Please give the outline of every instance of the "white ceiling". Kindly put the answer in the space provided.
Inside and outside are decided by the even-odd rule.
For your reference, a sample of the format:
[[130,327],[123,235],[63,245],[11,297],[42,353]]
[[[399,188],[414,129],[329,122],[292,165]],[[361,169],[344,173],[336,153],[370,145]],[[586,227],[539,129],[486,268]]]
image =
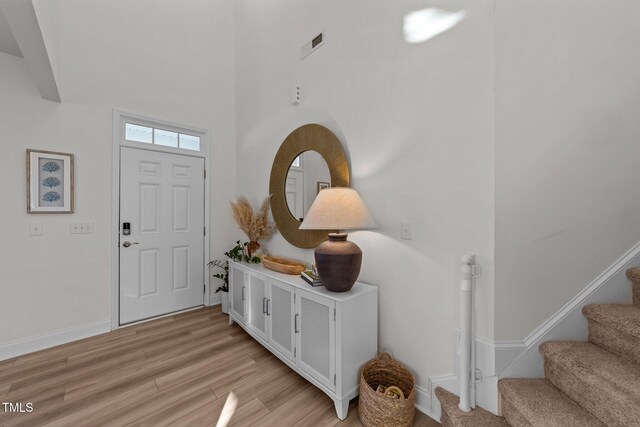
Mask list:
[[1,9],[0,11],[0,52],[8,53],[15,56],[22,57],[21,51],[17,43]]

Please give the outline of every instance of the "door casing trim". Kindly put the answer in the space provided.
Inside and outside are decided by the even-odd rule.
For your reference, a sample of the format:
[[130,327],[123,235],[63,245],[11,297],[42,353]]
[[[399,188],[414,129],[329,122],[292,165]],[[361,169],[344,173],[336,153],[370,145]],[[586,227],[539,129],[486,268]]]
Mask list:
[[[206,175],[204,189],[204,221],[206,229],[206,235],[204,235],[204,283],[203,306],[211,306],[210,281],[206,260],[209,260],[209,236],[211,232],[211,225],[209,220],[210,212],[210,191],[211,171],[209,171],[211,147],[211,131],[207,129],[176,123],[169,121],[114,109],[113,114],[112,155],[112,187],[111,236],[110,242],[111,248],[110,276],[111,290],[111,330],[120,329],[119,312],[120,297],[119,278],[119,252],[120,226],[119,222],[120,202],[120,165],[121,147],[128,147],[166,153],[188,155],[204,159]],[[124,140],[124,124],[127,119],[137,122],[142,122],[173,130],[183,131],[187,133],[195,133],[201,137],[201,152],[188,153],[179,150],[146,144],[129,142]]]

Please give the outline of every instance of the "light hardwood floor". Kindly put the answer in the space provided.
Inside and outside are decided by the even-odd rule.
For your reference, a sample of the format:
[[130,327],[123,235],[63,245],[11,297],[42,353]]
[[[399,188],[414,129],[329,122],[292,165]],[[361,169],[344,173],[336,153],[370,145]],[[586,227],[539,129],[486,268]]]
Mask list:
[[[333,403],[327,396],[293,371],[255,341],[237,325],[229,326],[226,316],[217,307],[196,310],[118,330],[113,332],[0,362],[0,402],[33,403],[32,413],[6,413],[0,404],[0,426],[116,426],[120,425],[179,426],[214,426],[231,391],[238,398],[238,405],[229,425],[251,426],[359,426],[357,399],[351,402],[348,418],[341,422],[336,416]],[[427,427],[440,425],[417,411],[415,425]]]

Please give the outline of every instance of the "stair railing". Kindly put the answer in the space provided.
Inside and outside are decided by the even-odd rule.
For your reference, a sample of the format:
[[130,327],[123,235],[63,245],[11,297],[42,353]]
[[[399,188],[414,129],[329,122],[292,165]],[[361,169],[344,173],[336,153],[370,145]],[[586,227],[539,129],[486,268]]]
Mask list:
[[475,365],[475,346],[473,337],[475,336],[474,307],[474,280],[479,274],[479,267],[476,263],[476,255],[464,254],[461,258],[461,291],[460,296],[461,300],[458,351],[459,359],[458,365],[459,369],[458,375],[460,395],[459,408],[466,412],[475,407],[475,383],[474,379]]

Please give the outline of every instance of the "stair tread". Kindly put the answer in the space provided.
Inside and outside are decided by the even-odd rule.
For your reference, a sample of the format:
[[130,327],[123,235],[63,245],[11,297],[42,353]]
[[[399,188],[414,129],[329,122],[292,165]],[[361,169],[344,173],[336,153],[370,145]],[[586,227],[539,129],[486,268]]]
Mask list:
[[540,345],[540,351],[544,357],[549,359],[571,371],[575,376],[591,383],[591,386],[602,391],[604,396],[611,396],[610,392],[624,393],[628,398],[640,404],[640,365],[624,359],[589,342],[557,341],[549,341]]
[[640,268],[638,267],[631,267],[633,268],[629,268],[626,272],[626,275],[629,280],[633,282],[640,282]]
[[509,427],[509,424],[501,417],[495,415],[479,407],[468,412],[465,412],[458,408],[459,401],[459,397],[452,393],[437,386],[435,393],[440,402],[443,414],[445,414],[448,421],[453,427],[473,427],[477,426],[490,427]]
[[636,267],[632,267],[626,271],[627,278],[632,282],[632,292],[633,304],[640,305],[640,268]]
[[570,398],[544,379],[501,379],[498,384],[501,395],[506,400],[532,425],[562,426],[604,427],[604,424]]
[[589,319],[607,325],[634,337],[640,338],[640,306],[629,304],[591,304],[583,307],[582,312]]

